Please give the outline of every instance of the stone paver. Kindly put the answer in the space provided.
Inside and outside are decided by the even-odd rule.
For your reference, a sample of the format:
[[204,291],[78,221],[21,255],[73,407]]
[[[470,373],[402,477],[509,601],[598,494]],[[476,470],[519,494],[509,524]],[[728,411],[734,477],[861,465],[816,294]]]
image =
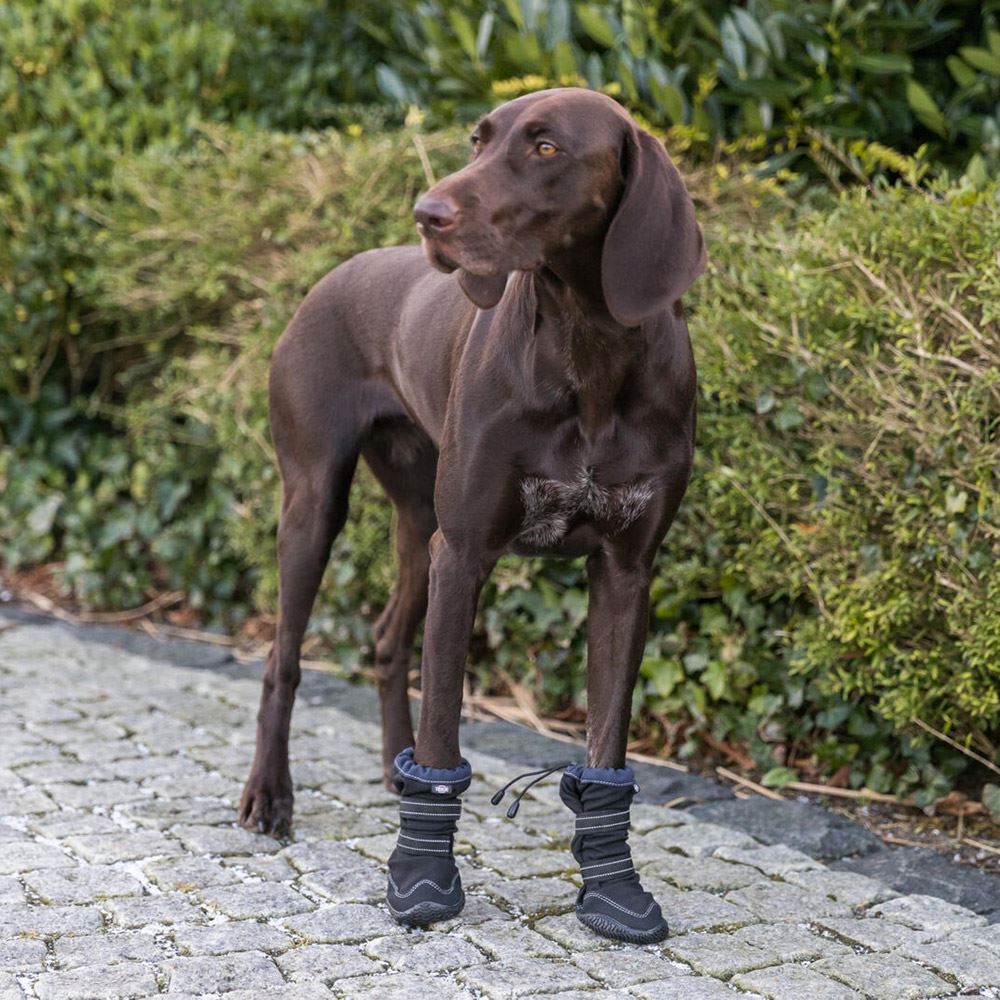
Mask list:
[[802,1000],[807,997],[811,1000],[863,1000],[863,995],[805,966],[799,965],[779,965],[736,976],[732,981],[733,985],[749,992],[756,993],[771,1000]]
[[291,981],[312,982],[320,981],[327,984],[344,978],[376,973],[382,969],[381,964],[363,954],[357,945],[323,944],[309,944],[292,949],[277,958],[277,963],[283,974]]
[[875,907],[871,911],[873,915],[898,922],[914,928],[934,933],[943,933],[963,929],[972,929],[986,924],[986,919],[954,904],[927,895],[913,895],[892,899]]
[[57,847],[28,841],[6,844],[0,855],[0,874],[22,873],[35,870],[74,867],[74,860],[66,852]]
[[954,992],[946,981],[916,962],[894,955],[883,955],[874,954],[844,956],[816,963],[814,969],[876,1000],[921,1000],[925,998],[947,995]]
[[581,968],[567,961],[552,961],[540,962],[531,958],[510,958],[504,961],[470,966],[459,972],[456,977],[466,986],[477,990],[494,1000],[525,996],[536,993],[595,987],[600,984]]
[[976,987],[983,986],[1000,987],[1000,957],[970,942],[952,938],[947,940],[918,945],[906,945],[899,949],[897,954],[913,959],[947,977],[956,980],[964,987]]
[[154,967],[137,963],[126,965],[80,967],[69,972],[49,972],[39,977],[33,985],[39,1000],[113,1000],[120,997],[144,997],[154,995],[159,992]]
[[669,979],[642,984],[632,988],[631,993],[642,1000],[734,1000],[742,995],[746,999],[746,995],[737,993],[719,980],[707,977],[699,976],[680,979]]
[[264,951],[270,953],[285,952],[292,944],[291,936],[269,923],[248,920],[210,925],[178,928],[173,933],[173,939],[179,952],[184,955],[202,956],[209,955],[222,955],[239,951]]
[[773,921],[800,921],[822,916],[849,915],[852,909],[846,904],[836,901],[828,896],[779,881],[764,881],[726,894],[725,898],[729,902],[742,907],[757,915],[759,919]]
[[17,938],[0,943],[0,969],[8,972],[19,971],[41,971],[44,966],[47,951],[44,941],[27,938]]
[[818,927],[851,945],[875,952],[891,952],[904,947],[919,947],[926,943],[935,939],[935,935],[929,932],[915,929],[893,921],[879,918],[856,919],[852,918],[818,918],[815,922]]
[[44,903],[55,904],[83,903],[121,896],[133,895],[144,891],[142,881],[125,871],[110,866],[93,865],[83,867],[63,868],[31,873],[24,876],[25,887],[40,898]]
[[164,964],[170,974],[170,993],[223,993],[251,987],[262,992],[272,987],[284,985],[284,980],[271,958],[260,952],[249,951],[230,955],[171,959]]
[[820,869],[824,867],[805,854],[782,845],[772,845],[750,849],[727,846],[719,847],[715,853],[715,857],[728,861],[754,867],[767,876],[785,877],[789,873]]
[[332,987],[338,996],[354,998],[361,1000],[475,1000],[477,995],[450,979],[425,976],[413,973],[384,973],[343,980],[335,980]]
[[[127,997],[317,1000],[334,997],[386,1000],[497,1000],[510,997],[645,1000],[839,1000],[956,997],[962,991],[1000,1000],[1000,932],[975,913],[933,897],[901,894],[874,878],[818,863],[867,841],[803,808],[786,809],[788,823],[806,822],[809,835],[777,837],[761,807],[723,803],[689,813],[640,802],[635,809],[634,856],[672,925],[672,936],[661,945],[633,948],[593,936],[572,914],[578,884],[567,848],[573,825],[553,786],[539,786],[511,822],[488,803],[493,789],[522,768],[485,753],[469,752],[476,776],[458,838],[468,902],[462,916],[424,931],[405,930],[391,919],[382,901],[395,820],[394,798],[381,786],[377,728],[360,717],[301,699],[293,723],[292,772],[298,786],[295,838],[281,843],[237,828],[232,817],[252,755],[258,683],[254,678],[145,658],[56,625],[12,624],[0,636],[0,1000],[123,1000]],[[204,658],[218,665],[220,651],[208,648]]]
[[711,858],[692,859],[678,854],[669,854],[659,860],[650,862],[643,867],[643,871],[650,873],[683,889],[695,889],[717,892],[743,888],[765,878],[761,871],[749,865],[725,862]]
[[257,883],[248,885],[214,886],[200,893],[201,900],[209,909],[235,919],[255,918],[260,915],[283,916],[305,912],[315,908],[315,904],[295,890],[282,884]]
[[55,965],[61,969],[114,964],[137,965],[141,966],[158,962],[169,957],[172,953],[169,942],[163,937],[135,930],[116,933],[102,933],[80,936],[63,935],[54,941],[54,953]]
[[422,973],[434,973],[469,967],[487,961],[486,954],[469,942],[444,935],[423,935],[423,939],[411,940],[409,936],[393,935],[368,942],[364,947],[365,953],[371,958],[388,964],[399,971]]

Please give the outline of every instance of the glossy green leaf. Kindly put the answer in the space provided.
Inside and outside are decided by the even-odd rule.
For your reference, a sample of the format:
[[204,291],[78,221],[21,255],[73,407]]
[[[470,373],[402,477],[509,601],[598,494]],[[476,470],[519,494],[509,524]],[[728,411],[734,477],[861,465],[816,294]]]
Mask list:
[[968,87],[975,83],[977,79],[977,73],[965,62],[959,56],[951,55],[946,58],[946,66],[958,85],[962,87]]
[[475,47],[476,57],[482,59],[489,47],[492,36],[493,28],[495,21],[495,14],[491,11],[487,11],[482,14],[480,19],[476,37]]
[[852,61],[855,66],[867,73],[878,75],[886,75],[902,73],[911,73],[913,69],[912,59],[908,55],[893,53],[871,54],[857,54]]
[[648,84],[657,103],[664,111],[673,125],[684,123],[685,115],[685,103],[683,94],[678,88],[668,83],[662,83],[655,79],[651,78]]
[[452,9],[448,11],[448,20],[465,54],[472,59],[478,58],[476,33],[468,17],[458,9]]
[[733,17],[728,15],[720,22],[720,36],[724,54],[729,61],[735,68],[740,76],[744,75],[746,71],[746,45],[736,26]]
[[1000,76],[1000,54],[984,48],[966,46],[959,49],[959,53],[964,60],[976,69],[983,71],[994,76]]
[[586,33],[597,43],[612,49],[617,43],[617,31],[613,23],[606,17],[603,9],[595,5],[587,4],[579,4],[574,7],[575,15]]
[[764,53],[768,52],[770,48],[766,37],[760,26],[748,10],[739,6],[733,6],[731,13],[737,27],[742,35],[751,46]]
[[930,128],[941,135],[947,134],[947,121],[933,98],[923,85],[912,79],[908,79],[906,85],[906,92],[908,103],[920,120]]

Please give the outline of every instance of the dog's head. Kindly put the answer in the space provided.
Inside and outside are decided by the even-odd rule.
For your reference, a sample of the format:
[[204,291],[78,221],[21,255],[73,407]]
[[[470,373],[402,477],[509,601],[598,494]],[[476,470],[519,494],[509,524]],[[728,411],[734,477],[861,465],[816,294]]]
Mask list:
[[414,213],[429,261],[441,271],[455,271],[467,296],[481,308],[492,308],[501,299],[509,272],[532,269],[601,239],[601,287],[610,314],[623,325],[634,326],[677,300],[705,266],[704,244],[691,201],[679,173],[660,143],[639,127],[618,104],[601,93],[577,88],[544,90],[504,104],[483,118],[472,133],[472,159],[465,168],[443,179],[417,201]]

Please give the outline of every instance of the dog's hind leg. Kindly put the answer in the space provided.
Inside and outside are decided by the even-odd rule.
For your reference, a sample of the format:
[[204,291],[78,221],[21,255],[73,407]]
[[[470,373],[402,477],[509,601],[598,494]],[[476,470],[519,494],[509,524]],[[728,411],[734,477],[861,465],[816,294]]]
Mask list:
[[289,727],[295,695],[300,679],[300,648],[333,541],[346,521],[350,486],[356,466],[365,424],[370,422],[365,395],[354,382],[337,381],[325,367],[311,362],[293,324],[277,348],[272,362],[270,386],[271,429],[283,481],[283,498],[278,531],[279,605],[276,636],[265,665],[257,728],[256,752],[239,808],[238,821],[246,828],[276,835],[286,834],[292,824],[293,792],[289,766]]
[[279,581],[279,610],[276,637],[266,661],[257,728],[256,754],[239,809],[239,821],[245,827],[276,835],[287,834],[291,823],[293,795],[288,759],[289,726],[295,694],[300,680],[300,648],[333,541],[345,523],[349,488],[357,460],[357,450],[339,449],[286,481],[278,532]]
[[381,705],[383,778],[387,787],[392,789],[393,763],[397,753],[415,743],[407,691],[414,636],[426,612],[430,561],[428,543],[436,527],[433,498],[437,453],[431,441],[406,418],[377,422],[364,443],[363,456],[395,506],[395,537],[398,560],[398,575],[390,600],[374,627],[376,675]]

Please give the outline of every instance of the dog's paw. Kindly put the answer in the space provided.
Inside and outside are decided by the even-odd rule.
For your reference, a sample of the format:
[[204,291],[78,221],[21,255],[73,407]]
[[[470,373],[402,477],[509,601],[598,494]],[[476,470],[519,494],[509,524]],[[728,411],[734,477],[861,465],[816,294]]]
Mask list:
[[251,776],[244,787],[238,812],[238,821],[241,826],[249,830],[266,834],[278,838],[287,836],[291,828],[293,809],[293,795],[290,785],[286,788],[275,786]]

